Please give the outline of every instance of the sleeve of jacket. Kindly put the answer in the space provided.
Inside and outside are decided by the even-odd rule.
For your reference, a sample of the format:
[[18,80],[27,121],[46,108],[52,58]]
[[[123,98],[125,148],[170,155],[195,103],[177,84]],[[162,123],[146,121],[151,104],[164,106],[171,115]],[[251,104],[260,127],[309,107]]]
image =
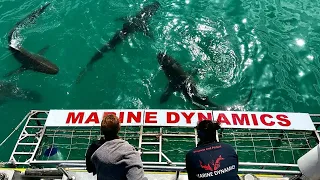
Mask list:
[[87,172],[92,173],[93,173],[94,176],[96,173],[95,167],[91,160],[91,157],[95,151],[99,148],[99,146],[96,141],[92,143],[88,148],[86,154],[86,168]]
[[130,145],[129,147],[128,145],[128,150],[124,158],[125,161],[127,174],[126,173],[127,180],[148,180],[146,179],[148,178],[144,177],[144,173],[143,166],[141,158],[140,153],[135,150],[135,148]]
[[189,151],[186,155],[185,161],[186,165],[186,170],[188,175],[188,179],[191,180],[195,179],[195,175],[192,165],[191,157],[192,158],[191,156],[190,158],[191,155]]

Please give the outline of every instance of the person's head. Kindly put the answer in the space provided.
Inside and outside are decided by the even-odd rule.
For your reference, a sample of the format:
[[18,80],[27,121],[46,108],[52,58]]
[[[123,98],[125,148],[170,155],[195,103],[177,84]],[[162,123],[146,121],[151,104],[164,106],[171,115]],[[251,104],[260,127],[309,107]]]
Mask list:
[[200,142],[203,143],[217,142],[216,135],[216,130],[220,129],[221,128],[219,123],[214,123],[210,120],[204,120],[199,123],[198,124],[196,128],[197,129],[198,137],[200,138]]
[[119,138],[118,135],[119,130],[120,132],[120,123],[119,119],[116,115],[112,114],[107,114],[109,115],[104,116],[102,121],[101,124],[101,131],[105,138],[105,140],[111,140]]

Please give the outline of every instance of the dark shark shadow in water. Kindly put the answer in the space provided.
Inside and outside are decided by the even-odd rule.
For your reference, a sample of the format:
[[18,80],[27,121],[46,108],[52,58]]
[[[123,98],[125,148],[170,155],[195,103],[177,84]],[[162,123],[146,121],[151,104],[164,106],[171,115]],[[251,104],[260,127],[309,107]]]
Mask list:
[[36,91],[27,89],[20,88],[14,84],[13,83],[3,82],[0,81],[0,105],[4,104],[5,103],[9,100],[19,100],[30,101],[36,103],[37,103],[41,102],[42,98],[41,94]]
[[16,45],[12,42],[18,35],[19,30],[27,25],[35,23],[36,18],[39,17],[50,4],[49,2],[42,7],[36,10],[20,21],[15,25],[9,33],[8,37],[9,49],[12,53],[15,58],[22,64],[22,66],[6,74],[4,77],[8,77],[22,72],[26,70],[31,70],[47,74],[53,74],[53,75],[58,73],[59,69],[56,65],[52,63],[44,57],[42,56],[49,47],[50,46],[47,46],[42,49],[36,54],[30,52],[25,49],[19,45]]
[[103,53],[105,53],[109,51],[114,50],[116,46],[122,42],[127,36],[135,32],[141,31],[147,36],[151,38],[153,38],[152,34],[149,31],[148,26],[147,28],[147,23],[160,7],[160,3],[156,1],[155,2],[151,4],[144,7],[143,8],[140,12],[133,17],[118,18],[121,20],[125,21],[123,25],[122,29],[117,32],[116,33],[110,41],[97,51],[86,66],[80,73],[77,78],[76,83],[79,83],[82,78],[87,71],[92,69],[93,64],[103,57]]
[[[169,82],[164,93],[162,95],[160,99],[160,103],[163,103],[167,101],[173,92],[178,91],[183,93],[186,98],[201,109],[205,107],[209,108],[213,110],[227,110],[227,107],[215,104],[216,103],[211,102],[207,96],[201,96],[198,92],[194,81],[191,74],[185,72],[179,63],[174,59],[168,55],[160,51],[157,56],[158,62],[166,76]],[[248,103],[252,95],[252,87],[246,100],[242,104],[244,105]]]

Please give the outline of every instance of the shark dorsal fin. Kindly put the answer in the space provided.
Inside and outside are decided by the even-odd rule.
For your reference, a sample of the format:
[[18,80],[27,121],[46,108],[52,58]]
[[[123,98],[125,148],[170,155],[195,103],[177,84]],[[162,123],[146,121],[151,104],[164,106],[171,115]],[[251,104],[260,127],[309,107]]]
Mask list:
[[50,45],[48,45],[46,46],[40,50],[39,50],[37,54],[43,56],[45,52],[49,49]]

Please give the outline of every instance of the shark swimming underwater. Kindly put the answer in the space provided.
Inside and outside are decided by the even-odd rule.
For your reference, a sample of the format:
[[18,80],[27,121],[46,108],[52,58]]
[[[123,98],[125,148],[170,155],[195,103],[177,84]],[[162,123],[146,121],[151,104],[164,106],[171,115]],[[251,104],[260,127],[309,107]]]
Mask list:
[[146,6],[138,13],[133,17],[129,17],[121,18],[120,19],[124,21],[124,23],[122,29],[116,32],[115,34],[108,43],[107,43],[101,48],[97,51],[86,66],[80,73],[77,78],[76,83],[79,83],[84,75],[87,71],[92,69],[93,64],[95,63],[102,58],[104,53],[108,52],[115,49],[115,47],[123,41],[127,37],[131,34],[135,33],[136,32],[142,32],[147,36],[152,38],[152,36],[147,26],[147,23],[160,7],[160,3],[156,1],[155,2],[151,4]]
[[17,37],[18,33],[21,28],[34,23],[37,18],[41,15],[50,4],[51,3],[48,3],[36,10],[20,21],[12,28],[8,35],[8,37],[9,49],[14,57],[22,64],[19,68],[12,71],[6,74],[4,77],[8,77],[22,72],[28,70],[30,70],[47,74],[51,74],[53,75],[58,73],[59,72],[59,68],[54,64],[44,57],[42,56],[49,47],[50,46],[47,46],[42,49],[37,53],[39,54],[32,53],[25,49],[20,45],[13,44],[13,40]]
[[[161,104],[167,101],[173,92],[179,91],[190,101],[194,104],[200,108],[203,106],[215,110],[226,110],[227,107],[216,104],[210,101],[208,97],[200,95],[196,87],[196,85],[192,77],[192,75],[185,71],[179,63],[172,57],[160,51],[157,56],[158,62],[167,78],[169,82],[165,90],[160,99]],[[242,104],[244,105],[248,103],[252,95],[252,87],[246,100]]]

